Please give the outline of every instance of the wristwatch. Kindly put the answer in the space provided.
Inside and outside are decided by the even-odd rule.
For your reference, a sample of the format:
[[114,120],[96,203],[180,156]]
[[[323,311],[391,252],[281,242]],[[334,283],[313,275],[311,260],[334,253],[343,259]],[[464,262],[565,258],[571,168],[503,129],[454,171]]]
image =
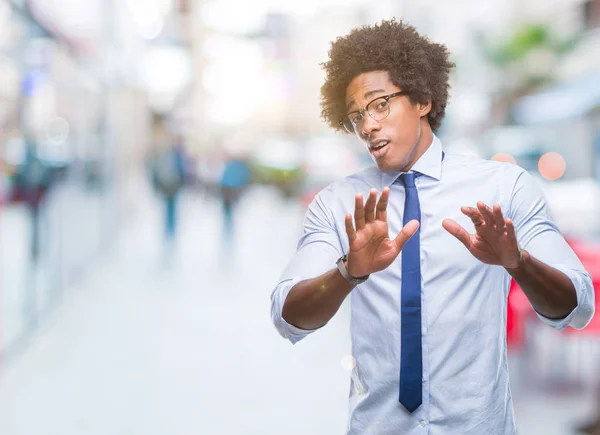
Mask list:
[[368,279],[370,275],[362,277],[352,277],[348,272],[344,263],[347,259],[347,255],[344,255],[338,259],[336,263],[339,271],[344,278],[352,285],[356,285],[360,284],[364,282]]

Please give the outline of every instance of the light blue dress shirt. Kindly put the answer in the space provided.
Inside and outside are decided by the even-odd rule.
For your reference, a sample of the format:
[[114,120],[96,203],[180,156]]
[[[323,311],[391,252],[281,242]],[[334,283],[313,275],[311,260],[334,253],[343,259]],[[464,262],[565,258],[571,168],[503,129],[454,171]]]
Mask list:
[[[557,329],[585,327],[594,314],[594,296],[591,278],[551,220],[543,195],[533,178],[523,169],[516,165],[447,153],[442,163],[442,143],[435,137],[433,143],[411,169],[424,175],[416,179],[422,213],[421,234],[423,380],[423,403],[413,414],[408,413],[398,401],[400,354],[400,305],[401,255],[386,269],[374,274],[350,293],[352,355],[357,360],[351,383],[348,435],[512,435],[517,432],[513,411],[507,364],[506,326],[507,297],[511,278],[504,268],[485,264],[476,259],[462,244],[441,226],[445,218],[453,219],[473,234],[474,225],[460,210],[461,206],[475,206],[478,200],[490,205],[500,204],[505,217],[514,220],[519,244],[536,258],[566,274],[572,280],[577,293],[578,307],[563,320],[551,320],[537,314],[543,322]],[[315,197],[306,214],[303,230],[296,252],[271,296],[272,320],[281,335],[295,343],[314,331],[303,330],[287,323],[282,317],[282,308],[290,289],[300,281],[316,277],[334,268],[336,260],[349,250],[344,221],[345,214],[354,212],[354,196],[360,192],[366,198],[371,188],[381,190],[388,185],[391,191],[387,214],[391,239],[403,228],[404,187],[394,181],[400,174],[384,173],[372,167],[326,187]]]

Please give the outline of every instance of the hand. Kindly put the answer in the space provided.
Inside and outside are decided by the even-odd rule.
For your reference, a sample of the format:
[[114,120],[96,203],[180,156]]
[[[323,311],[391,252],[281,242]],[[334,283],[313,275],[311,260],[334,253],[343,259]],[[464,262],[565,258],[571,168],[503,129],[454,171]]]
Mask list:
[[442,224],[445,229],[463,243],[473,256],[486,264],[503,266],[508,269],[516,268],[520,265],[522,258],[522,253],[518,245],[513,222],[509,219],[504,219],[500,205],[494,205],[492,210],[481,202],[477,202],[477,208],[469,207],[461,207],[461,211],[472,220],[476,230],[476,234],[470,234],[462,227],[451,219],[445,219]]
[[363,199],[361,194],[357,194],[355,198],[355,208],[354,217],[356,228],[354,228],[351,215],[347,214],[345,218],[345,224],[350,246],[347,261],[347,269],[349,274],[354,277],[362,277],[387,268],[396,258],[405,244],[419,228],[419,222],[415,220],[409,221],[395,239],[391,240],[389,236],[386,210],[390,193],[390,188],[386,187],[377,203],[377,189],[371,189],[367,202],[363,206]]

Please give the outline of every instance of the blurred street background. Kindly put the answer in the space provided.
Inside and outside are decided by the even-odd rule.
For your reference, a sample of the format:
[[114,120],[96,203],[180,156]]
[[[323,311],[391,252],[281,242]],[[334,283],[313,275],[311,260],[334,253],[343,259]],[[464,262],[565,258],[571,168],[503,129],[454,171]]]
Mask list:
[[[270,294],[296,246],[305,209],[319,189],[372,163],[357,138],[331,133],[320,119],[319,92],[324,76],[318,64],[326,60],[330,42],[356,26],[394,17],[406,20],[432,39],[447,44],[456,63],[447,115],[439,134],[446,151],[517,163],[532,173],[544,191],[556,222],[600,287],[600,0],[305,0],[297,3],[278,0],[0,0],[0,435],[92,434],[339,435],[345,433],[351,365],[348,308],[345,304],[329,326],[293,347],[282,339],[270,323]],[[553,331],[539,322],[516,284],[510,293],[507,335],[513,394],[520,434],[570,435],[600,414],[600,314],[584,331]]]

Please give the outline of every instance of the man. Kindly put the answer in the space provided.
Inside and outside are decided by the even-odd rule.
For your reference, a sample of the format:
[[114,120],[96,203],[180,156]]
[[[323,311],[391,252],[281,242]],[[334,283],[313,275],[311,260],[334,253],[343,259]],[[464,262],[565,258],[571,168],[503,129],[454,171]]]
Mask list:
[[515,165],[455,155],[444,155],[441,142],[433,133],[440,125],[447,102],[451,64],[446,48],[419,35],[413,27],[392,20],[354,30],[333,43],[325,66],[326,80],[322,88],[322,115],[334,129],[347,129],[364,142],[377,166],[334,183],[319,193],[309,207],[297,251],[272,294],[272,318],[280,333],[294,343],[323,326],[332,318],[345,298],[350,294],[352,351],[356,364],[350,401],[349,434],[402,435],[516,434],[506,359],[506,304],[511,275],[520,284],[542,321],[556,328],[583,328],[594,314],[593,291],[590,277],[550,219],[542,194],[529,174]]

